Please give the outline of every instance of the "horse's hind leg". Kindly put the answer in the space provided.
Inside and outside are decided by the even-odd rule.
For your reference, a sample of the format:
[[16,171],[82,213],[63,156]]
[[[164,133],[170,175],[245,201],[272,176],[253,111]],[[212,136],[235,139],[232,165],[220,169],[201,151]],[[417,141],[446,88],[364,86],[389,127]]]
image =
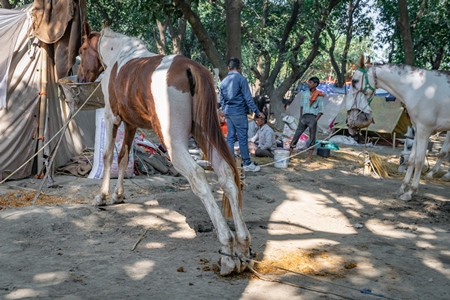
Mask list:
[[[234,239],[230,230],[212,193],[206,178],[205,172],[191,157],[188,151],[187,145],[178,142],[167,145],[168,149],[173,165],[190,183],[193,193],[198,196],[204,205],[211,220],[217,232],[218,239],[221,244],[221,252],[233,256],[233,249]],[[229,256],[222,256],[221,263],[221,275],[227,275],[234,271],[236,267],[236,264],[233,258]],[[188,140],[179,138],[177,136],[176,140]],[[175,141],[175,137],[171,138]]]
[[[218,177],[219,184],[224,192],[230,203],[231,208],[236,231],[235,236],[235,247],[234,252],[239,256],[243,255],[243,258],[250,258],[250,248],[251,238],[243,217],[241,209],[239,208],[238,197],[238,188],[236,185],[234,178],[234,172],[231,166],[226,163],[223,158],[219,156],[218,152],[214,148],[211,163]],[[241,264],[239,260],[236,262],[237,272],[243,272],[247,265],[246,263]]]
[[[439,169],[441,164],[445,158],[449,155],[450,147],[450,132],[447,132],[446,138],[441,149],[436,163],[432,169],[426,176],[426,178],[433,178],[433,176]],[[443,178],[445,179],[445,175],[446,177],[448,173],[446,174],[445,174]]]
[[115,125],[113,116],[105,112],[105,119],[104,117],[105,127],[105,146],[103,160],[104,160],[103,177],[101,191],[95,198],[92,205],[96,206],[101,205],[105,205],[106,196],[109,194],[110,177],[110,173],[111,167],[113,161],[114,147],[115,138],[117,133],[118,125]]
[[119,168],[117,184],[113,194],[111,198],[111,204],[123,203],[123,191],[124,193],[123,185],[123,181],[125,176],[125,172],[129,162],[129,154],[133,144],[134,136],[136,131],[136,127],[134,127],[124,122],[124,137],[122,145],[121,150],[118,157],[118,162]]

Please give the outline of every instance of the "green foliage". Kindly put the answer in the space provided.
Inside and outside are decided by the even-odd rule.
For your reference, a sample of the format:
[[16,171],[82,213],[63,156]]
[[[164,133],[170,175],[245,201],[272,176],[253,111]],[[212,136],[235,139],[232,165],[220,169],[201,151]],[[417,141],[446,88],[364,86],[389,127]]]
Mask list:
[[[429,69],[432,67],[431,62],[436,59],[436,56],[439,51],[443,51],[443,58],[440,69],[448,69],[450,65],[450,23],[448,17],[450,13],[450,6],[448,1],[434,0],[428,0],[422,15],[418,16],[421,6],[422,1],[408,1],[408,10],[411,27],[415,58],[415,66]],[[388,45],[388,49],[391,54],[393,63],[403,63],[404,57],[400,33],[396,25],[398,18],[398,5],[397,0],[379,0],[375,2],[379,12],[377,19],[380,25],[380,34],[378,37],[377,42],[384,45]]]

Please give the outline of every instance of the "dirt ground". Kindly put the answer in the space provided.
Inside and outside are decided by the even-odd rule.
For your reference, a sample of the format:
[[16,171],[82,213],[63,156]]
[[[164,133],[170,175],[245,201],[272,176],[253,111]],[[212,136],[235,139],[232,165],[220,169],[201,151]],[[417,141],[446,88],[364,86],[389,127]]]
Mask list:
[[[246,173],[243,212],[252,237],[255,267],[260,277],[252,272],[224,277],[218,276],[219,245],[214,229],[200,200],[193,194],[184,178],[167,176],[137,177],[125,181],[126,204],[96,208],[89,205],[100,186],[100,181],[70,176],[58,176],[56,180],[60,188],[46,189],[34,207],[30,204],[41,181],[34,179],[9,181],[0,186],[0,298],[6,299],[308,299],[450,299],[450,183],[438,179],[422,180],[419,192],[412,201],[404,202],[393,197],[403,175],[397,172],[401,148],[381,146],[366,149],[377,154],[388,170],[389,178],[378,179],[373,173],[366,177],[362,173],[364,147],[340,145],[340,150],[332,151],[328,159],[314,155],[311,165],[304,165],[305,153],[292,158],[287,168],[276,168],[266,159],[256,159],[263,167],[260,173]],[[222,197],[214,172],[207,171],[211,186],[219,203]],[[430,164],[434,162],[436,150],[430,154]],[[450,167],[446,161],[444,171]]]

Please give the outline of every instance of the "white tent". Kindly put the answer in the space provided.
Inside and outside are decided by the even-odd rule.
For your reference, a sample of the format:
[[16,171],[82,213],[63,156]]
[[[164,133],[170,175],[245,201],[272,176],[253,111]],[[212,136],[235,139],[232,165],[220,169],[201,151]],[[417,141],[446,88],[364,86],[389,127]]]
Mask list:
[[[21,169],[10,178],[15,179],[27,177],[33,174],[33,160],[20,167],[37,152],[38,145],[42,145],[49,141],[63,126],[69,114],[69,109],[66,103],[59,98],[55,64],[46,51],[46,45],[33,35],[32,28],[32,19],[30,13],[32,4],[21,10],[0,9],[0,42],[2,46],[2,54],[0,58],[0,181],[20,168]],[[54,167],[60,166],[68,162],[70,158],[78,154],[86,147],[94,147],[95,119],[95,111],[81,111],[71,123],[55,156]],[[55,138],[45,150],[45,154],[49,154],[57,142]],[[42,157],[37,163],[35,171],[39,172],[43,164]]]

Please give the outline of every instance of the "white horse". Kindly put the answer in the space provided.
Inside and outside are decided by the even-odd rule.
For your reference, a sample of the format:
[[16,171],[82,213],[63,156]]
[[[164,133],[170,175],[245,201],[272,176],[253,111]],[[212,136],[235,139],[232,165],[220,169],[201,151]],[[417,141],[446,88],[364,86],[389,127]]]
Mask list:
[[[227,275],[234,271],[241,272],[246,268],[250,252],[250,236],[241,211],[241,192],[239,175],[234,160],[221,132],[217,112],[217,103],[212,75],[205,67],[181,55],[162,56],[151,53],[146,49],[142,41],[117,33],[106,27],[101,34],[97,32],[91,32],[89,25],[85,24],[84,42],[80,49],[81,63],[77,74],[79,82],[90,82],[95,80],[103,69],[106,69],[101,83],[105,101],[106,144],[104,158],[104,172],[101,193],[96,197],[92,205],[104,205],[106,197],[109,193],[110,175],[110,168],[113,157],[114,141],[118,126],[123,122],[125,126],[124,142],[119,155],[119,173],[117,185],[111,199],[111,204],[123,202],[123,181],[126,167],[128,163],[128,155],[137,128],[153,129],[167,150],[174,166],[189,182],[193,192],[201,199],[216,229],[221,248],[221,275]],[[211,162],[221,187],[227,199],[224,199],[225,214],[233,217],[236,230],[235,235],[231,232],[210,188],[204,170],[192,159],[188,149],[188,139],[191,134]]]
[[[447,131],[446,136],[446,138],[439,153],[437,162],[429,173],[427,173],[426,178],[432,178],[435,173],[439,171],[440,166],[444,159],[449,156],[450,146],[450,131]],[[445,174],[445,175],[441,177],[441,179],[446,181],[450,181],[450,171]]]
[[407,110],[416,133],[408,164],[407,172],[401,186],[397,191],[397,196],[403,200],[411,200],[413,192],[417,192],[429,138],[434,132],[450,130],[450,72],[444,71],[433,71],[416,68],[407,65],[379,64],[370,65],[370,60],[366,66],[364,55],[360,61],[360,66],[353,75],[350,95],[355,99],[362,93],[368,101],[373,97],[377,87],[385,89],[401,101]]

